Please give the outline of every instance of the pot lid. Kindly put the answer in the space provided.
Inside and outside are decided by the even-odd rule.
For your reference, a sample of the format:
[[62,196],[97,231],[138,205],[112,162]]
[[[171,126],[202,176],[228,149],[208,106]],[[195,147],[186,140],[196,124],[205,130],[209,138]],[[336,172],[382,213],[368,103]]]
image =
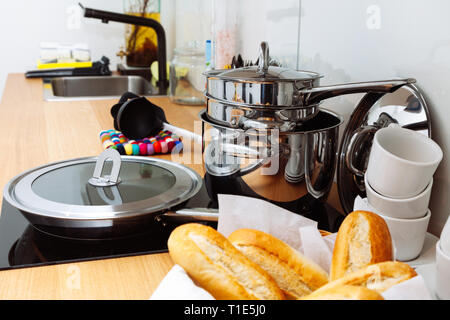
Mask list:
[[414,130],[431,138],[431,121],[428,106],[418,87],[413,84],[403,86],[391,93],[367,93],[358,104],[350,117],[347,125],[343,134],[338,154],[337,181],[338,191],[342,208],[347,213],[353,212],[354,199],[358,196],[365,197],[364,174],[366,170],[373,138],[376,131],[393,123],[409,129]]
[[277,62],[271,59],[269,53],[269,47],[267,42],[262,42],[260,45],[260,50],[258,62],[258,65],[226,70],[212,70],[205,73],[205,76],[236,81],[268,82],[284,82],[302,80],[313,80],[323,77],[320,74],[308,71],[296,70],[280,67]]
[[[56,218],[69,219],[87,219],[123,218],[141,215],[168,209],[191,198],[199,191],[202,183],[201,177],[191,169],[176,163],[156,158],[132,156],[121,156],[115,149],[107,149],[98,157],[81,158],[53,163],[32,169],[12,179],[5,188],[4,193],[5,199],[20,210],[34,214]],[[110,176],[101,176],[102,171],[111,172]]]
[[315,79],[323,77],[320,74],[308,71],[296,70],[275,66],[269,66],[265,72],[260,72],[259,66],[248,66],[250,67],[245,67],[227,70],[213,70],[215,71],[206,73],[207,76],[214,77],[221,79],[227,79],[235,81],[246,81],[269,82],[276,82]]

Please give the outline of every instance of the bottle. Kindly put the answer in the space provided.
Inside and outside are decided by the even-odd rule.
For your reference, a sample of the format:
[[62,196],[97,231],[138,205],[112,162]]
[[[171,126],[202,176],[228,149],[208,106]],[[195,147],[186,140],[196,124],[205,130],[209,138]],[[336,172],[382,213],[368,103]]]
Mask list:
[[214,63],[213,59],[214,55],[213,49],[213,45],[211,40],[207,40],[205,46],[205,70],[208,71],[214,69]]
[[204,105],[205,103],[203,92],[205,85],[205,77],[203,74],[206,68],[205,55],[204,50],[200,49],[197,41],[192,41],[180,48],[175,48],[174,52],[174,56],[170,63],[169,74],[170,79],[169,98],[173,103],[185,105]]
[[[157,61],[157,38],[156,33],[152,28],[141,26],[131,25],[127,25],[125,30],[126,54],[126,63],[128,67],[134,67],[139,68],[146,67],[150,67],[153,61]],[[124,0],[124,11],[126,14],[153,19],[160,22],[160,0]]]

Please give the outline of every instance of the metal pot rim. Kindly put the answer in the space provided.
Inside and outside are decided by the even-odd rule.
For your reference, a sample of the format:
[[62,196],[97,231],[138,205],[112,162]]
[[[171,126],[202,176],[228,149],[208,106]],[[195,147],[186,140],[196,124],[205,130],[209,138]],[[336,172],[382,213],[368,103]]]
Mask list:
[[[306,131],[279,131],[279,136],[288,135],[302,134],[315,133],[320,132],[332,129],[338,127],[342,125],[344,121],[343,117],[335,113],[330,110],[324,108],[320,108],[319,112],[323,112],[333,116],[338,120],[338,123],[329,127],[325,128]],[[245,132],[249,132],[249,130],[254,130],[259,131],[256,129],[252,129],[246,130],[239,128],[234,128],[223,125],[216,122],[207,115],[207,109],[202,109],[198,115],[202,122],[206,123],[216,128],[236,131],[244,133]],[[264,130],[264,134],[271,130],[277,130],[275,129]]]
[[205,96],[208,102],[210,100],[214,102],[220,103],[225,105],[236,106],[240,108],[252,110],[252,109],[263,110],[277,111],[278,110],[289,110],[310,109],[316,107],[321,104],[321,101],[317,103],[308,105],[283,105],[261,104],[250,104],[246,103],[220,99],[210,95],[209,93],[205,92]]

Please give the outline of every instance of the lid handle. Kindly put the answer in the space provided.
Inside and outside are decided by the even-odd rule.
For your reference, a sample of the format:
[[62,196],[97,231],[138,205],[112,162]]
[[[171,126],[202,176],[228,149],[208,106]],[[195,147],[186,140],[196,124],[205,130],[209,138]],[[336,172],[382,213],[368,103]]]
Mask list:
[[260,45],[259,55],[258,64],[258,73],[264,75],[267,73],[269,65],[270,60],[269,51],[269,46],[267,42],[263,40]]
[[[97,187],[112,186],[116,185],[121,182],[119,176],[121,165],[121,158],[120,154],[116,149],[108,148],[100,154],[97,160],[92,178],[87,181],[92,185]],[[111,159],[113,163],[110,175],[101,176],[103,170],[104,164],[107,159]]]

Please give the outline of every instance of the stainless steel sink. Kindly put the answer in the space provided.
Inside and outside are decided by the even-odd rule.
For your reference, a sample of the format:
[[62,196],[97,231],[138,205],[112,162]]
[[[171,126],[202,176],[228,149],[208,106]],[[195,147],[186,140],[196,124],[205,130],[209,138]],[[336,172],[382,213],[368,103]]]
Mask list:
[[119,97],[124,93],[128,91],[142,96],[157,95],[159,90],[150,84],[151,83],[142,77],[138,76],[89,76],[85,77],[64,77],[51,79],[49,82],[44,82],[44,99],[47,101],[64,101],[85,100],[114,99]]

